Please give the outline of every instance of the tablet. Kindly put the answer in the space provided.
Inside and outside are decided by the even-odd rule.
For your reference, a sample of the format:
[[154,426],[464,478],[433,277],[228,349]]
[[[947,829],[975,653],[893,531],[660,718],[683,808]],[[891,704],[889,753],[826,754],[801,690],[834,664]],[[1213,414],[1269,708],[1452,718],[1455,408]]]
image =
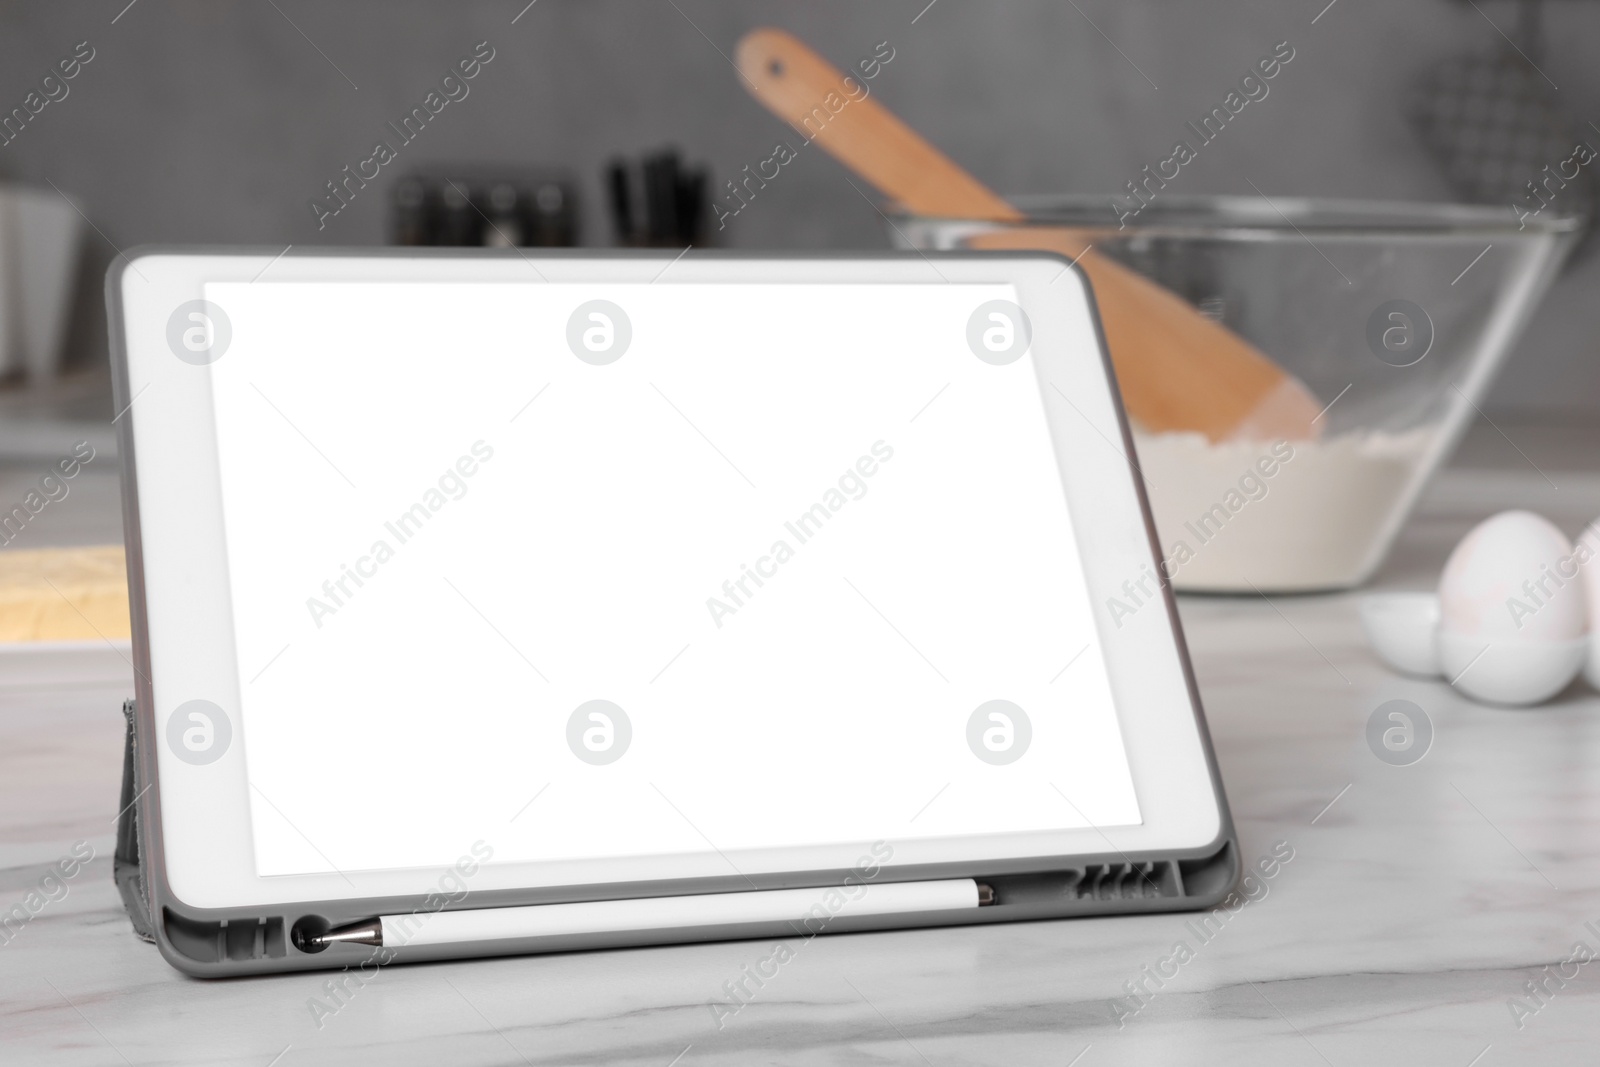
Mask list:
[[[144,791],[139,804],[154,914],[218,947],[202,964],[347,965],[346,946],[319,959],[282,930],[323,928],[446,895],[444,910],[830,887],[870,867],[874,885],[979,878],[991,899],[983,919],[1202,904],[1232,883],[1232,830],[1087,282],[1067,260],[1036,253],[814,256],[156,250],[137,252],[107,279],[113,317]],[[235,955],[218,931],[247,920],[269,930]],[[1020,888],[1050,871],[1060,876],[1043,895]]]

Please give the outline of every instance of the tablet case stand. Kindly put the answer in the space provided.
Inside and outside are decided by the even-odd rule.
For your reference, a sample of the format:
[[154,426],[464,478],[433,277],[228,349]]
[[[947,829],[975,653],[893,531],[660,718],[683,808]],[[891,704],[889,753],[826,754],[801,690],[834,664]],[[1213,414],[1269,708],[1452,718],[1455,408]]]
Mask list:
[[[142,781],[136,701],[129,699],[122,705],[127,728],[113,875],[136,935],[159,946],[170,963],[189,974],[206,977],[358,966],[396,961],[547,952],[745,938],[809,938],[819,932],[798,921],[598,935],[571,935],[408,950],[341,945],[313,955],[293,946],[294,915],[219,916],[182,914],[168,904],[155,911],[138,807],[149,784]],[[994,887],[996,904],[976,910],[853,918],[842,914],[831,920],[828,933],[1113,914],[1196,910],[1224,904],[1240,873],[1233,828],[1224,807],[1224,826],[1217,843],[1206,849],[1148,857],[1121,855],[1075,857],[1070,866],[1028,871],[1028,861],[1009,861],[981,879]],[[341,922],[378,913],[373,911],[339,917]],[[303,904],[294,910],[315,913],[319,905]],[[349,902],[322,910],[351,910]],[[507,899],[495,903],[516,904],[530,901]]]
[[126,738],[115,847],[113,857],[113,875],[135,934],[147,942],[156,942],[156,936],[150,916],[149,899],[145,886],[136,801],[138,797],[135,700],[129,699],[123,703],[123,712],[126,722]]

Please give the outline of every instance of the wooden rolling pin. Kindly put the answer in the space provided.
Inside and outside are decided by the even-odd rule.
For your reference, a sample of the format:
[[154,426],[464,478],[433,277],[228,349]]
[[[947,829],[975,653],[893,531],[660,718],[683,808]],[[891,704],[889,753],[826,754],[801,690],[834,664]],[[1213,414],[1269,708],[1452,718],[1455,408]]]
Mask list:
[[[1302,438],[1315,436],[1320,405],[1306,387],[1239,336],[1207,318],[1181,298],[1127,267],[1092,251],[1080,233],[1066,228],[1016,225],[973,236],[967,243],[975,248],[1044,250],[1076,259],[1091,280],[1122,396],[1130,416],[1146,431],[1199,431],[1212,440]],[[1023,224],[1026,216],[959,167],[872,98],[846,92],[843,74],[789,33],[765,27],[748,33],[739,43],[735,60],[753,94],[764,106],[911,213],[927,216]],[[825,106],[830,94],[842,107]]]
[[80,548],[0,552],[0,642],[127,640],[130,635],[130,615],[124,554],[121,545]]

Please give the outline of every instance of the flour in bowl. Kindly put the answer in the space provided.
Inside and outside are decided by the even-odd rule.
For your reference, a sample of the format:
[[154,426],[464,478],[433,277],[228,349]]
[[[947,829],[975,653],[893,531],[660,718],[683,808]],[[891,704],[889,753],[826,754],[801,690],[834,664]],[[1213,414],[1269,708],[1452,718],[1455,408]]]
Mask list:
[[1379,565],[1419,486],[1415,484],[1437,432],[1427,427],[1400,433],[1364,431],[1316,440],[1213,443],[1198,433],[1135,434],[1138,459],[1154,512],[1162,554],[1176,590],[1243,593],[1344,589],[1362,581]]

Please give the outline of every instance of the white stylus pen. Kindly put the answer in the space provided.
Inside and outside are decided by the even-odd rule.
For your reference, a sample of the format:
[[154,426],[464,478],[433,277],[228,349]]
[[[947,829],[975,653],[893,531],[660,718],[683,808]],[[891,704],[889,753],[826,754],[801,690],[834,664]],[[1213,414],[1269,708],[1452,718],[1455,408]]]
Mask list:
[[974,908],[993,903],[993,889],[972,879],[944,880],[642,898],[393,915],[341,927],[305,939],[310,950],[341,943],[381,946],[421,946],[538,937],[773,922],[802,922],[822,916],[865,916]]

